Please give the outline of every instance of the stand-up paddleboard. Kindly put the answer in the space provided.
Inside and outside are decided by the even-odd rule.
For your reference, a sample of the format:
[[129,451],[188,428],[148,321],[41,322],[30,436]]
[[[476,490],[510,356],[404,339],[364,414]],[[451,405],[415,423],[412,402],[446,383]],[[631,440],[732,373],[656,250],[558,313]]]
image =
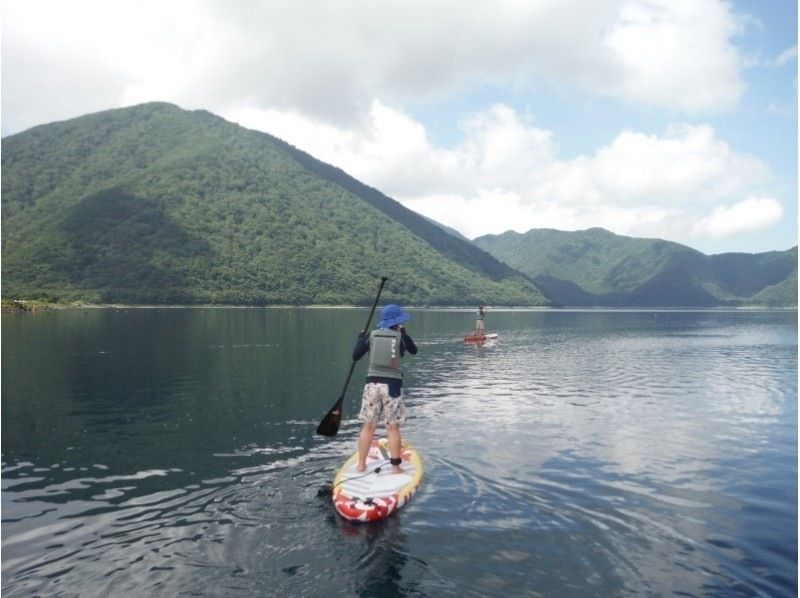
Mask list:
[[357,471],[358,452],[354,453],[339,470],[334,480],[332,494],[333,503],[338,513],[348,520],[368,522],[384,519],[405,505],[421,483],[423,469],[421,460],[415,448],[403,442],[401,454],[402,462],[400,466],[403,472],[398,474],[392,473],[392,467],[389,462],[390,457],[387,438],[373,440],[366,462],[366,472]]
[[498,339],[498,333],[489,333],[482,335],[477,335],[473,334],[464,336],[464,342],[482,342],[487,340]]

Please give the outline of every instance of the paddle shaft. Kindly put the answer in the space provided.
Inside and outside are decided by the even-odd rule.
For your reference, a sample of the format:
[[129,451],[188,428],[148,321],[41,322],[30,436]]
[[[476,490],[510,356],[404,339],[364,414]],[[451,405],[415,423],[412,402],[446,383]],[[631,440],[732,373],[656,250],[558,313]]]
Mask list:
[[[341,417],[342,407],[346,390],[350,382],[356,363],[355,358],[352,362],[345,382],[341,394],[334,405],[329,411],[317,427],[317,434],[331,437],[337,435]],[[367,333],[383,288],[388,279],[382,275],[380,285],[363,332]]]

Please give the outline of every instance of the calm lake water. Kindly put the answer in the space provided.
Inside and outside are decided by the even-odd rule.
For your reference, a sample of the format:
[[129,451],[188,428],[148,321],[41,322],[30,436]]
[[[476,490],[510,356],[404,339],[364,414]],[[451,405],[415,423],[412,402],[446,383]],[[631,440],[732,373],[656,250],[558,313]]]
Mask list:
[[379,525],[348,525],[335,514],[328,495],[332,474],[355,447],[364,363],[359,363],[347,394],[345,421],[334,440],[313,435],[316,425],[341,393],[356,335],[369,313],[364,309],[92,309],[2,316],[2,595],[425,596],[797,595],[797,314],[793,311],[489,311],[486,328],[500,339],[479,348],[458,341],[474,324],[471,310],[413,310],[408,329],[421,351],[406,361],[407,420],[403,434],[422,454],[426,473],[419,492],[398,515]]

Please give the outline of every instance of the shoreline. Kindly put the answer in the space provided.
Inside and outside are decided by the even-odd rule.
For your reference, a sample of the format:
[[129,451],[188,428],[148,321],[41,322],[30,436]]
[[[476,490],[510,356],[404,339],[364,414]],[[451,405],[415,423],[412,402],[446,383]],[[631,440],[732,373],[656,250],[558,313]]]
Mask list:
[[[252,305],[177,304],[171,305],[149,304],[129,304],[53,303],[49,303],[30,300],[10,300],[2,299],[2,313],[34,313],[45,311],[87,309],[97,310],[182,309],[239,309],[243,310],[278,309],[367,309],[369,306],[341,304],[332,305],[322,304],[294,305],[290,304]],[[496,312],[521,311],[566,312],[681,312],[732,311],[797,311],[799,306],[765,306],[761,305],[725,306],[548,306],[517,305],[499,306],[487,306],[489,310]],[[475,311],[475,305],[404,305],[404,309],[454,311]]]

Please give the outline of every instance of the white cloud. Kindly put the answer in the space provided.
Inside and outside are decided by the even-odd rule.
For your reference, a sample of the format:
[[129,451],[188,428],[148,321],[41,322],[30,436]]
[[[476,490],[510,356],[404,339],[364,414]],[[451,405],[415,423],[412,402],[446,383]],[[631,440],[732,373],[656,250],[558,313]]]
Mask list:
[[[2,3],[2,107],[5,130],[9,124],[16,130],[44,122],[76,116],[89,112],[153,100],[178,101],[188,107],[204,107],[205,102],[214,106],[215,96],[207,93],[209,80],[223,66],[227,49],[234,36],[210,20],[202,5],[191,0],[123,2],[106,2],[102,0],[80,0],[72,3],[46,0],[10,0]],[[198,91],[200,84],[203,94],[191,94]]]
[[749,197],[746,199],[729,207],[718,207],[708,216],[697,222],[692,231],[695,236],[710,236],[714,238],[724,237],[742,233],[758,231],[771,227],[778,223],[784,214],[781,204],[773,198],[765,197]]
[[[725,110],[735,106],[743,92],[743,57],[732,42],[747,18],[733,13],[732,4],[721,0],[504,0],[493,3],[463,1],[383,3],[355,0],[334,3],[197,0],[110,2],[103,0],[5,0],[2,4],[2,107],[4,132],[101,109],[153,100],[173,101],[186,108],[204,108],[251,128],[267,131],[343,169],[416,210],[472,235],[549,226],[566,230],[603,226],[620,233],[688,241],[692,233],[712,238],[732,229],[746,197],[762,197],[769,172],[762,160],[734,151],[711,126],[677,123],[660,132],[624,130],[597,149],[571,159],[560,158],[556,135],[529,116],[500,103],[460,121],[461,141],[446,149],[432,143],[424,126],[402,110],[408,102],[437,98],[483,85],[525,93],[541,85],[600,94],[627,103],[687,112]],[[796,59],[796,45],[782,53],[775,64]],[[781,217],[770,203],[772,216],[760,222],[767,227]]]
[[362,122],[376,97],[391,105],[444,95],[485,83],[527,85],[545,78],[551,85],[564,85],[631,102],[689,110],[716,110],[734,105],[742,94],[741,60],[730,39],[740,29],[728,3],[717,0],[606,0],[598,3],[581,0],[507,0],[495,3],[457,1],[384,3],[354,0],[332,3],[299,0],[293,3],[207,0],[141,0],[134,2],[94,0],[7,0],[2,3],[3,117],[18,128],[106,108],[153,100],[171,101],[186,107],[224,112],[246,103],[261,110],[293,111],[318,121],[352,127]]
[[763,180],[766,168],[758,159],[734,153],[726,143],[718,138],[711,126],[675,124],[669,127],[663,136],[648,135],[631,131],[623,131],[608,145],[598,149],[592,161],[591,167],[598,185],[609,195],[622,202],[629,198],[637,202],[645,197],[657,202],[705,201],[728,196],[755,181]]
[[533,205],[523,199],[514,191],[496,189],[490,191],[478,190],[474,196],[467,197],[454,195],[434,196],[407,199],[402,201],[407,207],[454,228],[469,238],[490,234],[498,234],[510,230],[525,232],[533,228],[552,228],[560,230],[579,230],[597,226],[601,226],[621,234],[630,234],[638,236],[658,236],[647,231],[665,231],[668,213],[665,209],[655,206],[621,208],[612,204],[590,205],[585,206],[560,204],[552,202]]
[[714,0],[654,0],[646,2],[631,1],[624,3],[619,17],[604,40],[622,66],[625,75],[596,83],[598,87],[615,96],[649,104],[680,108],[688,111],[732,108],[743,92],[744,86],[739,74],[743,61],[729,40],[744,29],[742,23],[733,16],[728,5]]
[[440,151],[429,144],[424,127],[401,112],[393,110],[375,99],[362,126],[356,129],[338,127],[308,118],[296,112],[283,112],[279,110],[260,110],[251,106],[239,106],[222,115],[226,118],[249,128],[266,131],[312,154],[317,158],[336,165],[357,178],[386,192],[386,185],[390,186],[394,195],[418,194],[422,188],[432,192],[443,192],[450,188],[444,173],[449,170],[448,163],[452,158],[448,152]]
[[[422,125],[403,113],[375,101],[360,136],[349,130],[309,123],[300,116],[246,109],[227,116],[246,126],[264,128],[375,187],[414,210],[454,228],[469,237],[490,233],[548,227],[570,231],[599,225],[621,234],[662,237],[687,242],[700,236],[719,238],[724,215],[723,211],[713,220],[703,220],[710,205],[735,202],[750,193],[755,193],[768,179],[769,171],[759,159],[733,151],[709,125],[672,124],[660,135],[625,130],[592,154],[566,160],[559,158],[554,135],[502,103],[468,116],[462,121],[463,140],[450,150],[432,145]],[[781,219],[772,208],[770,219],[750,219],[768,227]],[[775,206],[761,203],[760,208]]]
[[796,61],[797,57],[798,50],[797,45],[793,46],[785,50],[776,58],[769,64],[775,67],[778,68],[785,66],[791,62]]

